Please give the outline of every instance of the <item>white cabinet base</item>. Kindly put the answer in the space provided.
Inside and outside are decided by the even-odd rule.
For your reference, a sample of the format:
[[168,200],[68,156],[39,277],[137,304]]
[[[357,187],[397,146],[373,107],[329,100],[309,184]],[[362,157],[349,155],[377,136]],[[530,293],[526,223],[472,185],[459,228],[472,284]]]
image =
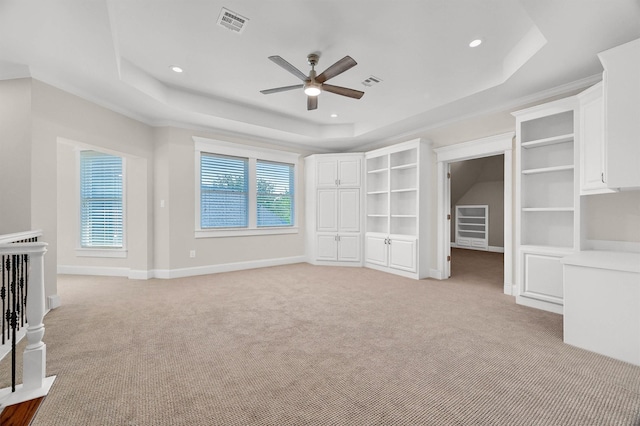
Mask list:
[[519,259],[521,272],[519,293],[516,297],[516,302],[523,305],[560,314],[563,314],[563,272],[561,259],[572,253],[568,251],[559,251],[546,247],[539,248],[533,247],[522,247]]
[[594,252],[582,252],[564,259],[565,298],[564,317],[564,342],[568,344],[640,366],[640,254],[592,251]]

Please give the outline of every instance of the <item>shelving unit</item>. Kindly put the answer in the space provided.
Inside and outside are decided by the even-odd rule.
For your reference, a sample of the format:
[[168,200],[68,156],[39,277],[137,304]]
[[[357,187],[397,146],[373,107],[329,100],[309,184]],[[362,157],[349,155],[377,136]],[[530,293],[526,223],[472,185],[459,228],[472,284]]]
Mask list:
[[579,172],[578,102],[575,96],[557,101],[513,113],[516,118],[517,159],[516,172],[516,229],[517,273],[516,278],[519,294],[515,297],[518,303],[555,312],[562,313],[563,299],[563,279],[560,258],[571,253],[579,246],[580,231]]
[[428,157],[428,148],[425,141],[416,140],[365,153],[366,175],[366,211],[365,262],[367,266],[416,278],[428,277],[428,259],[421,260],[427,250],[420,250],[420,241],[427,242],[426,233],[428,226],[423,218],[424,214],[420,207],[421,203],[426,203],[427,198],[424,194],[426,188],[421,188],[420,184],[423,180]]
[[488,250],[488,205],[458,205],[456,208],[456,246],[462,248],[467,248],[479,250]]

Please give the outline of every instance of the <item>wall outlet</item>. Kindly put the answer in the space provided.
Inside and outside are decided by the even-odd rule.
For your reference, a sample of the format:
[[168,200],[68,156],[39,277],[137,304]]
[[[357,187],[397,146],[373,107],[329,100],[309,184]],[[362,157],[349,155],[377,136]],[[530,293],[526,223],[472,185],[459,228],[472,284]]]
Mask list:
[[195,258],[196,256],[196,251],[194,250],[190,250],[189,254],[190,258]]

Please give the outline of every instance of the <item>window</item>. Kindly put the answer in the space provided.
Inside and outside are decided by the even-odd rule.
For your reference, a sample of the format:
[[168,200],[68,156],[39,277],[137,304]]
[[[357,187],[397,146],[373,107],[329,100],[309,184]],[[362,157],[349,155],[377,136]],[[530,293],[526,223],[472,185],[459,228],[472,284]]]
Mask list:
[[124,229],[123,210],[123,158],[94,151],[80,151],[80,248],[109,249],[124,249],[123,233]]
[[272,150],[194,137],[197,169],[196,198],[196,237],[209,237],[293,233],[297,232],[296,219],[295,188],[298,154]]
[[200,186],[201,208],[200,228],[223,228],[248,227],[248,159],[221,156],[203,153],[201,157],[200,168],[201,172]]
[[257,208],[257,227],[270,226],[289,226],[293,224],[293,188],[294,166],[290,164],[276,163],[258,160],[256,164]]

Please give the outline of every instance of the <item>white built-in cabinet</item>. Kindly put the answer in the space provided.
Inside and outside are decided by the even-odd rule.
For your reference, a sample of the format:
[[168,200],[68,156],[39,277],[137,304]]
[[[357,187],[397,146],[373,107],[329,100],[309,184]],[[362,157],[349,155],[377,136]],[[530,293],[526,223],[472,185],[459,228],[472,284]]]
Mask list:
[[362,266],[362,227],[363,201],[361,191],[363,154],[321,154],[309,156],[305,160],[306,192],[306,213],[307,251],[310,263],[319,264],[347,264],[355,266]]
[[640,38],[600,53],[598,56],[604,68],[603,79],[603,97],[604,137],[602,141],[604,145],[606,171],[604,179],[609,188],[640,188],[640,121]]
[[466,248],[480,250],[488,250],[488,232],[489,228],[488,215],[488,205],[457,205],[455,210],[456,218],[456,225],[455,242],[457,247],[462,248]]
[[603,91],[603,84],[601,81],[578,95],[579,105],[581,145],[580,156],[580,191],[581,195],[615,192],[615,190],[608,187],[606,182],[607,176],[607,169],[605,141]]
[[429,277],[428,258],[428,211],[427,207],[428,171],[430,149],[429,144],[421,139],[407,142],[365,153],[366,174],[366,222],[365,245],[365,266],[417,279]]
[[515,112],[517,153],[516,170],[516,279],[518,290],[516,301],[521,304],[560,313],[563,305],[563,276],[561,258],[574,252],[579,246],[580,237],[579,162],[579,134],[578,101],[575,96]]

